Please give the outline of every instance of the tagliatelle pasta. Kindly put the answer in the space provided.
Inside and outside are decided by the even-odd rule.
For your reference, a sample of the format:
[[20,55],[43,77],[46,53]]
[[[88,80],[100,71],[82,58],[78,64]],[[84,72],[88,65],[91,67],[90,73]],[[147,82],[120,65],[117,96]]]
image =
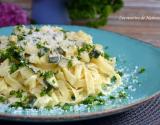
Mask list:
[[28,27],[22,26],[18,26],[13,29],[12,35],[4,37],[0,37],[0,98],[3,98],[3,102],[9,104],[14,107],[20,106],[25,107],[34,107],[38,108],[53,107],[57,105],[72,104],[77,104],[82,102],[90,96],[96,96],[99,94],[107,95],[114,91],[118,86],[122,84],[121,77],[118,72],[115,68],[116,59],[106,56],[102,46],[97,44],[94,44],[90,35],[82,31],[74,32],[66,31],[60,27],[43,26],[39,28],[34,26]]

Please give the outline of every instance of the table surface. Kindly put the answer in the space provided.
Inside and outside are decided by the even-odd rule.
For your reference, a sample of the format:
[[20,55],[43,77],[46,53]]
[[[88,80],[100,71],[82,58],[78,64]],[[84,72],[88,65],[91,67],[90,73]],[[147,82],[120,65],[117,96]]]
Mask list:
[[[108,25],[101,27],[103,29],[112,31],[127,35],[144,41],[155,45],[160,47],[160,0],[124,0],[125,2],[125,6],[118,12],[110,16],[108,21]],[[132,125],[141,125],[145,124],[146,125],[151,125],[153,122],[153,125],[160,125],[160,97],[151,100],[143,104],[142,104],[138,107],[127,112],[112,116],[93,120],[79,122],[69,123],[65,123],[67,125],[91,125],[89,124],[96,125],[113,125],[111,124],[118,125]],[[142,17],[143,16],[147,18],[147,16],[150,17],[159,17],[158,21],[153,19],[151,20],[134,20],[136,19],[128,20],[122,20],[121,17],[134,17],[134,16],[138,17]],[[12,123],[7,121],[2,122],[1,120],[1,124],[9,124],[16,125],[19,123]],[[130,123],[124,122],[124,119],[126,122],[126,120],[130,121]],[[145,122],[145,123],[141,121],[142,120],[146,121]],[[59,125],[63,125],[65,124],[63,123]],[[137,115],[139,116],[134,116]]]
[[[121,10],[109,17],[108,23],[109,24],[103,27],[101,28],[104,29],[116,32],[142,40],[146,42],[148,42],[160,47],[160,4],[160,0],[123,0],[125,1],[125,5]],[[136,19],[138,20],[133,19],[127,20],[122,20],[121,17],[140,17],[144,16],[145,18],[154,17],[158,17],[159,19],[153,19],[149,20],[149,19],[144,20]]]

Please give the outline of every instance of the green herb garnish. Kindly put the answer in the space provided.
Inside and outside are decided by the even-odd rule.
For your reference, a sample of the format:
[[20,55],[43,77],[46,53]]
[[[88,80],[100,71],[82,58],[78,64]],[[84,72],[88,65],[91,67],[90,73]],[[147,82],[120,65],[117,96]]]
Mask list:
[[124,89],[127,90],[128,90],[128,86],[125,86]]
[[117,73],[122,77],[123,76],[123,72],[119,71]]
[[21,107],[25,109],[26,108],[33,108],[33,105],[36,99],[37,98],[33,95],[25,95],[25,96],[21,94],[20,89],[18,93],[18,91],[13,91],[9,94],[16,96],[18,98],[20,98],[20,100],[16,102],[11,104],[10,107],[12,107],[16,108]]
[[15,27],[16,30],[21,31],[21,30],[23,27],[23,25],[19,25]]
[[10,46],[6,49],[5,54],[6,58],[8,58],[10,60],[15,61],[13,60],[21,61],[23,59],[23,55],[24,49],[22,47],[18,46],[14,43],[11,43],[7,46]]
[[95,49],[94,45],[88,44],[84,44],[82,50],[84,49],[84,50],[88,52],[92,50],[94,47]]
[[127,97],[127,93],[124,91],[119,91],[118,93],[118,97],[121,98],[125,99]]
[[5,98],[2,96],[0,96],[0,103],[5,102]]
[[95,46],[90,44],[85,44],[81,47],[83,48],[78,48],[78,55],[79,57],[81,53],[85,51],[89,53],[90,58],[98,58],[101,54],[101,52],[95,49]]
[[45,83],[46,87],[41,93],[40,95],[44,95],[46,92],[48,94],[53,87],[53,84],[56,82],[51,78],[55,75],[54,74],[52,71],[46,71],[48,72],[41,73],[40,76],[43,77],[43,82]]
[[68,103],[64,104],[61,108],[64,110],[69,110],[72,105],[70,104],[66,104]]
[[43,42],[42,44],[42,42],[38,42],[36,45],[39,50],[38,53],[39,58],[40,57],[44,56],[47,52],[49,52],[50,49],[44,46],[48,43],[47,42]]
[[41,76],[45,79],[47,79],[52,78],[54,74],[53,71],[47,71],[45,72],[40,74],[40,76]]
[[105,100],[101,98],[99,97],[101,96],[89,96],[83,101],[82,102],[83,104],[92,105],[103,105],[105,102]]
[[111,79],[111,82],[114,83],[115,83],[117,79],[114,75]]
[[0,50],[0,61],[3,61],[9,56],[7,55],[5,50]]
[[21,102],[18,101],[10,105],[10,107],[19,108],[17,107],[22,107],[23,109],[30,108],[31,108],[29,104],[25,102],[19,101]]
[[46,42],[41,42],[41,41],[36,44],[36,45],[38,49],[43,48],[47,48],[44,46],[48,43],[45,41]]
[[18,71],[19,65],[17,64],[11,64],[10,69],[10,73],[14,73],[17,69]]
[[29,63],[28,62],[24,57],[24,49],[20,46],[18,46],[14,43],[9,43],[8,48],[6,50],[0,51],[0,59],[2,60],[9,59],[10,63],[11,61],[12,63],[10,67],[10,73],[12,73],[16,71],[19,67],[25,66]]
[[18,41],[24,40],[24,36],[22,35],[17,35]]
[[47,95],[47,91],[48,90],[44,89],[40,92],[40,96],[44,96]]
[[139,69],[138,73],[141,74],[145,72],[146,70],[146,69],[142,67],[142,68]]
[[95,48],[95,46],[90,44],[85,44],[81,47],[83,48],[78,48],[78,55],[80,55],[80,53],[85,51],[90,52]]
[[11,103],[10,107],[18,108],[19,107],[23,107],[25,105],[21,102],[16,102],[12,104]]
[[109,99],[113,100],[117,98],[116,97],[112,95],[111,96],[110,94]]
[[103,55],[104,58],[108,60],[110,59],[110,58],[109,54],[105,52]]
[[23,94],[24,91],[22,90],[17,90],[19,91],[12,90],[10,93],[10,95],[14,96],[18,98],[22,98]]
[[78,54],[77,59],[80,60],[81,60],[81,58]]
[[69,69],[70,68],[73,66],[72,61],[73,60],[69,60],[67,65]]

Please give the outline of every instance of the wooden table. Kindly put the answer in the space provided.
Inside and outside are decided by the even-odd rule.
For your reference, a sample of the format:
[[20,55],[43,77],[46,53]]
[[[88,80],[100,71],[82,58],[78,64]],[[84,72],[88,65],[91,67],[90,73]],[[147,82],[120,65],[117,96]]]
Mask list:
[[[153,44],[160,47],[160,5],[160,0],[123,0],[125,1],[125,5],[124,6],[121,10],[114,14],[110,16],[108,21],[108,25],[107,25],[101,28],[104,29],[116,32],[130,36]],[[141,18],[143,15],[145,18],[150,17],[155,17],[159,18],[159,19],[150,19],[152,20],[146,19],[145,20],[139,19],[131,19],[125,20],[121,18],[124,17],[131,17],[133,18],[134,16],[138,18]]]

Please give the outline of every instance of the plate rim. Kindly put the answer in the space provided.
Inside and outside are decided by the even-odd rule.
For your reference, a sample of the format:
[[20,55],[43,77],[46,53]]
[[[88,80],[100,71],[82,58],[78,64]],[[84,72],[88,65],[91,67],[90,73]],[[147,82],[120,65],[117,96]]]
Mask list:
[[112,109],[107,109],[103,111],[91,112],[87,112],[79,114],[62,115],[56,116],[51,115],[49,116],[44,115],[44,116],[25,115],[18,115],[10,114],[0,113],[0,119],[5,120],[15,121],[32,122],[62,122],[77,121],[86,120],[108,116],[115,114],[121,113],[130,109],[134,109],[133,108],[142,104],[155,98],[160,96],[160,91],[152,95],[144,98],[145,99],[139,99],[139,100],[129,104],[125,105]]
[[[89,112],[82,113],[78,114],[73,114],[57,115],[59,116],[53,115],[40,115],[42,116],[36,115],[24,115],[10,114],[0,113],[0,119],[7,120],[16,121],[20,121],[43,122],[60,122],[73,121],[77,121],[91,119],[107,116],[120,113],[126,111],[135,107],[148,101],[160,96],[160,90],[157,91],[157,92],[151,95],[130,103],[130,104],[123,105],[115,108],[113,109],[107,109],[103,111]],[[159,52],[160,52],[160,47],[157,47],[157,46],[150,43],[146,42],[142,40],[140,40],[130,36],[116,32],[115,32],[108,30],[92,28],[84,26],[70,25],[63,25],[45,24],[42,24],[38,25],[33,25],[36,26],[41,26],[45,25],[54,26],[59,26],[83,28],[88,29],[97,30],[105,32],[110,32],[121,36],[126,37],[130,39],[132,39],[138,42],[138,43],[146,45],[153,48]],[[11,28],[15,26],[8,26],[6,27],[0,27],[1,30],[8,28]],[[25,26],[29,26],[31,25],[27,25]]]

